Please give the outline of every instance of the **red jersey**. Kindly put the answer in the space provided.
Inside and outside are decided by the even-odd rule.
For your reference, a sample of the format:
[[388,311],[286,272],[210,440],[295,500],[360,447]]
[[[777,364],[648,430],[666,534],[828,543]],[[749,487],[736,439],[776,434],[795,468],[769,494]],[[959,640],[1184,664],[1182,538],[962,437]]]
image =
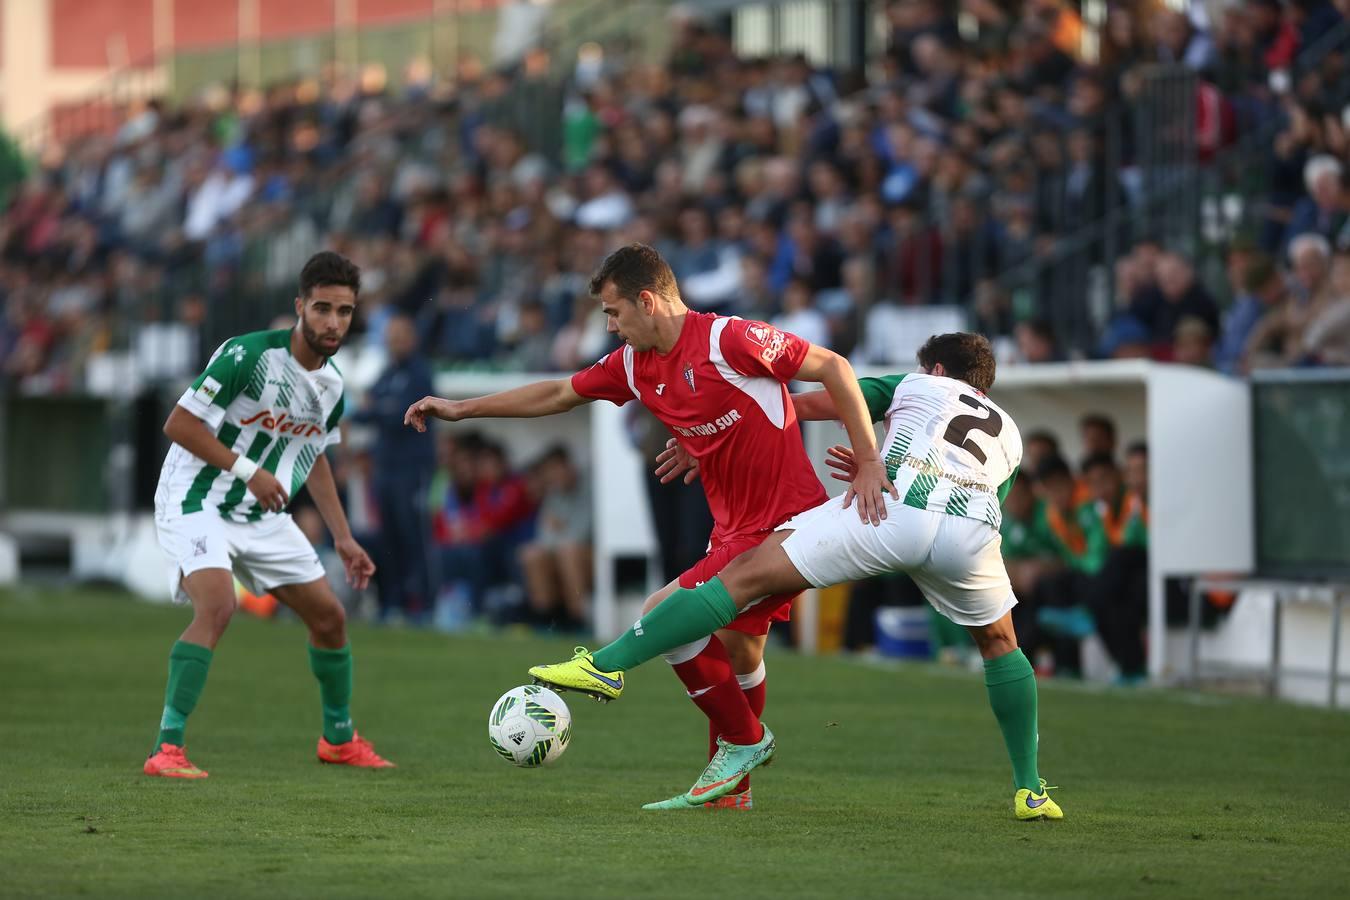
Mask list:
[[667,355],[622,346],[571,379],[572,387],[583,397],[608,400],[620,406],[636,398],[663,422],[700,464],[700,475],[714,520],[713,543],[771,530],[791,517],[828,499],[805,452],[786,385],[799,371],[810,343],[761,322],[690,312],[676,344]]

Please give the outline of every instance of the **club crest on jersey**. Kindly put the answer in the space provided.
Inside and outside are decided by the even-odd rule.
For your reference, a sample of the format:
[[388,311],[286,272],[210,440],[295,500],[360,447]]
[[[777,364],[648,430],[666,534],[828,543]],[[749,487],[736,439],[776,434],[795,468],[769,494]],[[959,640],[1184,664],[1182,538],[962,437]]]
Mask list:
[[242,345],[237,344],[225,351],[226,355],[232,358],[235,364],[241,363],[247,352]]
[[195,393],[196,398],[203,403],[208,404],[213,403],[222,387],[221,383],[209,376],[205,376],[201,384],[198,388]]
[[686,363],[683,372],[683,377],[691,392],[696,392],[694,376],[694,369],[691,363]]

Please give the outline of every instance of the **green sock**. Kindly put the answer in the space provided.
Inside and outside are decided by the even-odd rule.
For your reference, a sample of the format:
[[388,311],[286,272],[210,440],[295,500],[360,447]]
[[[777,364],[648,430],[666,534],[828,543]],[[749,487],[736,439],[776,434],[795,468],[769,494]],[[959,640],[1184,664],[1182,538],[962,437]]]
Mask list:
[[179,640],[174,644],[169,657],[169,672],[160,729],[155,749],[165,743],[183,747],[186,720],[194,709],[204,688],[213,655],[213,651],[203,646]]
[[626,671],[663,653],[711,634],[732,621],[740,612],[719,578],[715,577],[698,587],[691,589],[678,589],[616,640],[593,655],[594,665],[602,671]]
[[331,743],[338,744],[350,741],[353,734],[350,708],[353,680],[353,667],[350,649],[349,645],[337,649],[323,649],[309,646],[309,653],[311,670],[319,682],[323,716],[323,737]]
[[1040,785],[1037,764],[1038,738],[1037,711],[1038,705],[1036,680],[1032,666],[1019,647],[998,658],[985,660],[985,681],[991,706],[1001,729],[1012,765],[1015,787],[1040,792]]

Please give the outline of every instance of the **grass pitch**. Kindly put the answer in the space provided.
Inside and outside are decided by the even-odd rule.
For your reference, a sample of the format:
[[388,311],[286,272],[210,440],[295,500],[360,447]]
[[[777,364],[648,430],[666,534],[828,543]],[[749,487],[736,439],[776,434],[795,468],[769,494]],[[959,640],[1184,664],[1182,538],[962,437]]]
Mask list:
[[556,767],[531,772],[504,765],[485,739],[486,714],[499,693],[523,681],[528,664],[566,657],[570,644],[529,638],[455,639],[432,633],[355,627],[357,725],[400,769],[375,773],[322,766],[313,758],[320,713],[299,624],[236,619],[218,651],[202,702],[188,727],[191,759],[212,773],[197,784],[147,779],[138,770],[157,730],[168,648],[188,619],[184,611],[138,604],[117,593],[21,590],[0,594],[0,897],[710,897],[1073,897],[1328,896],[1343,890],[1350,873],[1350,716],[1254,701],[1147,691],[1101,693],[1048,683],[1041,692],[1042,767],[1068,817],[1058,824],[1013,821],[1008,764],[979,677],[920,666],[880,668],[845,660],[772,655],[767,715],[781,743],[777,763],[755,777],[757,810],[646,814],[637,807],[687,788],[704,761],[705,724],[661,663],[636,671],[624,699],[605,708],[568,694],[575,721],[572,745]]

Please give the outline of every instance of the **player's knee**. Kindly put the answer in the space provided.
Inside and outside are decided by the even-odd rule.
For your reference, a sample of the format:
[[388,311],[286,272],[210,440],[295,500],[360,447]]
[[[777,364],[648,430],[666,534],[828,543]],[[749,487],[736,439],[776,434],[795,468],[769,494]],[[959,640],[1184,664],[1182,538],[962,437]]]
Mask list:
[[218,639],[226,630],[236,607],[233,597],[227,602],[214,603],[209,605],[198,604],[194,611],[194,619],[206,627],[213,638]]
[[723,639],[733,670],[738,673],[755,673],[763,663],[763,647],[756,641],[751,640],[735,642]]
[[986,627],[969,629],[982,657],[986,659],[991,659],[1006,655],[1017,649],[1018,645],[1015,636],[1010,630]]
[[340,603],[334,602],[317,615],[310,624],[310,629],[317,643],[330,647],[339,647],[345,644],[346,632],[345,633],[346,617],[345,611]]
[[751,602],[768,594],[763,575],[752,562],[747,564],[738,560],[721,573],[722,583],[738,609],[743,609]]

